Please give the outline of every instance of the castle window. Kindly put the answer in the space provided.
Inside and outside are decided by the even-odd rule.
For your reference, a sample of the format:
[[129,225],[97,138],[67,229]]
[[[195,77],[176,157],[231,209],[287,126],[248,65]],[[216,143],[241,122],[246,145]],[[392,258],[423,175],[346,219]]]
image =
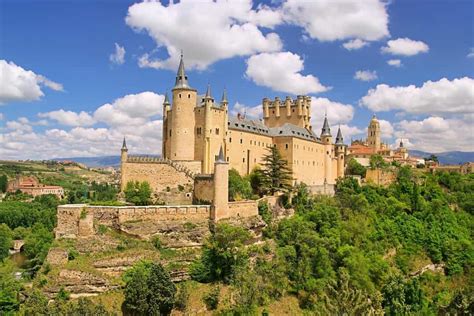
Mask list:
[[243,158],[243,163],[245,163],[245,158]]
[[292,109],[293,114],[295,111],[295,109]]
[[219,128],[216,128],[216,135],[219,135]]
[[188,99],[191,97],[189,93],[188,95]]
[[272,111],[272,114],[275,114],[275,111]]
[[169,137],[171,137],[172,131],[170,128],[169,133]]
[[240,144],[243,144],[243,140],[241,138],[240,140]]
[[197,134],[200,135],[201,135],[202,131],[202,129],[203,128],[199,127],[197,129]]
[[179,94],[179,98],[181,98],[181,94]]
[[233,142],[232,141],[232,138],[229,138],[229,143]]
[[227,162],[231,161],[230,160],[228,156],[227,158]]
[[288,144],[285,144],[285,149],[288,149]]

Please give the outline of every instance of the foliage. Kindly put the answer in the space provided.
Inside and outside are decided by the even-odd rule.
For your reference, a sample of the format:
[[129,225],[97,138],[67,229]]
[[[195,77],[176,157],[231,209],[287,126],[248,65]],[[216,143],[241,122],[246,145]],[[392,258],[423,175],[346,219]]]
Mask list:
[[183,312],[187,311],[190,294],[190,290],[189,283],[185,282],[181,282],[178,287],[178,291],[176,297],[175,304],[175,308]]
[[351,158],[347,163],[346,172],[346,174],[351,175],[358,175],[364,178],[366,174],[366,167],[362,166],[355,158]]
[[267,193],[273,194],[279,191],[287,192],[291,190],[291,183],[292,179],[291,175],[291,171],[288,166],[288,162],[282,158],[281,154],[278,149],[274,146],[268,148],[269,153],[263,157],[263,169],[260,171],[261,175],[261,182]]
[[203,301],[205,304],[208,310],[214,310],[218,307],[219,301],[220,291],[220,287],[218,286],[214,286],[212,289],[203,296]]
[[409,314],[418,312],[422,309],[424,301],[424,296],[417,279],[409,280],[404,280],[402,276],[398,275],[393,275],[389,279],[382,289],[383,297],[383,306],[387,315],[394,315]]
[[383,158],[381,155],[377,154],[376,155],[372,155],[370,158],[369,164],[371,169],[383,169],[388,167],[389,165]]
[[272,220],[272,214],[266,201],[260,201],[258,204],[258,212],[259,214],[265,222],[265,223],[270,224]]
[[12,233],[9,227],[5,224],[0,224],[0,263],[6,258],[9,256],[9,250],[12,244]]
[[0,192],[6,192],[7,190],[8,183],[8,179],[6,175],[1,175],[0,178]]
[[160,237],[158,235],[151,237],[151,242],[155,249],[160,250],[162,247],[162,245]]
[[141,315],[169,315],[173,307],[176,288],[170,278],[169,274],[166,272],[161,264],[146,262],[140,262],[131,269],[126,272],[124,279],[126,283],[124,292],[125,296],[124,305],[127,309],[134,313]]
[[29,259],[31,265],[36,268],[39,268],[45,258],[52,243],[54,238],[52,233],[41,224],[39,223],[33,226],[32,229],[31,234],[29,234],[25,240],[24,249],[26,255]]
[[247,254],[245,250],[242,246],[250,240],[250,233],[244,228],[230,225],[225,223],[216,225],[214,233],[206,240],[202,250],[202,256],[198,261],[194,262],[191,268],[191,275],[195,280],[203,282],[221,281],[228,282],[231,280],[236,268],[245,265],[247,260]]
[[260,167],[256,166],[248,176],[253,193],[259,196],[263,196],[265,191],[263,185],[262,172]]
[[135,205],[146,205],[150,204],[151,193],[152,193],[149,183],[145,181],[143,182],[133,181],[129,181],[126,185],[124,192],[126,201],[134,204]]
[[252,188],[247,178],[242,178],[236,169],[233,168],[229,170],[228,187],[228,197],[230,201],[233,201],[241,199],[250,199],[252,196]]
[[0,315],[11,313],[19,309],[19,300],[18,293],[22,288],[22,284],[17,280],[13,277],[14,269],[13,264],[5,264],[2,266],[0,266]]

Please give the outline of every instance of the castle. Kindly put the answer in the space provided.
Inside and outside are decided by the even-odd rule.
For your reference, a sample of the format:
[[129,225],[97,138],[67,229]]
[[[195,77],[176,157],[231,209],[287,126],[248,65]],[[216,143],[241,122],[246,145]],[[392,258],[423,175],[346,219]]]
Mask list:
[[211,93],[210,85],[204,95],[198,95],[197,90],[191,87],[185,72],[182,54],[172,94],[172,104],[166,94],[163,106],[162,158],[129,156],[125,140],[122,147],[121,162],[121,179],[122,191],[128,181],[148,181],[154,192],[161,193],[168,192],[178,186],[194,200],[210,200],[212,193],[211,184],[218,152],[222,148],[222,160],[243,175],[251,173],[254,168],[262,164],[269,147],[275,146],[289,165],[294,183],[305,183],[314,192],[331,193],[337,178],[344,176],[345,146],[340,128],[334,142],[326,116],[321,133],[317,135],[310,124],[311,114],[311,98],[307,96],[297,96],[295,100],[287,97],[283,101],[277,97],[272,101],[267,98],[262,99],[263,121],[247,119],[243,116],[229,117],[227,93],[224,89],[221,101],[217,103]]

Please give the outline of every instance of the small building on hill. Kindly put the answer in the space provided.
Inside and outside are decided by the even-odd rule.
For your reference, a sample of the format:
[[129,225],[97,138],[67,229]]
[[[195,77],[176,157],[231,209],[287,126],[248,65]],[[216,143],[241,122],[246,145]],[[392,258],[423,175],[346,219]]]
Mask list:
[[19,190],[23,193],[30,195],[34,197],[44,195],[51,194],[55,195],[59,198],[64,198],[64,190],[61,186],[45,185],[40,183],[36,177],[32,176],[24,176],[18,175],[15,179],[8,182],[7,191],[12,193]]

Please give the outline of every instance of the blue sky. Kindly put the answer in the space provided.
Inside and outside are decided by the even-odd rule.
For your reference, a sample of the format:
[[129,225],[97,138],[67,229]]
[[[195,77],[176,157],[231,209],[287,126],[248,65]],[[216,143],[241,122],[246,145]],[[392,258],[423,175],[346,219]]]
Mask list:
[[226,86],[233,114],[245,111],[248,116],[261,117],[260,104],[263,97],[307,94],[312,96],[313,128],[319,132],[325,110],[333,127],[341,125],[346,140],[364,137],[369,118],[375,113],[382,123],[384,140],[394,147],[400,137],[412,148],[435,152],[451,150],[473,151],[474,73],[474,2],[466,0],[444,1],[383,1],[375,0],[302,2],[293,0],[265,2],[185,1],[174,4],[156,2],[142,3],[130,1],[0,1],[0,159],[50,158],[61,156],[91,156],[117,154],[121,138],[126,135],[133,152],[160,154],[161,144],[161,106],[164,92],[172,88],[180,50],[183,49],[190,84],[202,93],[209,81],[215,98],[219,99]]

